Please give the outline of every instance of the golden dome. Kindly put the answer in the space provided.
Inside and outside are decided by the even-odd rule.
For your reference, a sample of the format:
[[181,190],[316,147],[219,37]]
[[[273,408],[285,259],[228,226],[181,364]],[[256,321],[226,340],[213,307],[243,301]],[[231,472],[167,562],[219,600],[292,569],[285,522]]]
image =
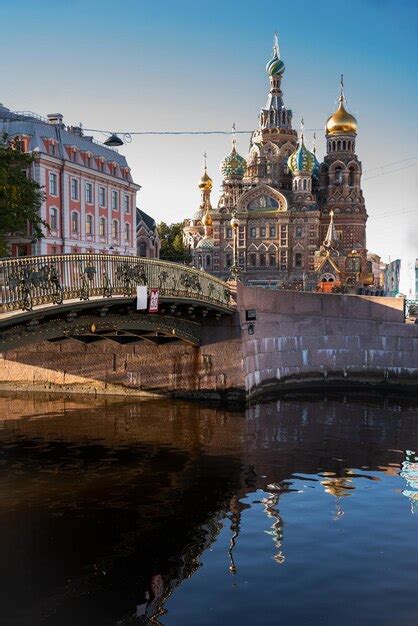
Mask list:
[[338,110],[328,118],[326,125],[326,134],[328,135],[347,134],[357,134],[357,122],[354,116],[347,112],[344,106],[343,96],[340,97]]
[[211,191],[213,184],[212,180],[207,173],[206,168],[205,169],[203,176],[202,176],[199,184],[199,188],[203,190],[206,190]]

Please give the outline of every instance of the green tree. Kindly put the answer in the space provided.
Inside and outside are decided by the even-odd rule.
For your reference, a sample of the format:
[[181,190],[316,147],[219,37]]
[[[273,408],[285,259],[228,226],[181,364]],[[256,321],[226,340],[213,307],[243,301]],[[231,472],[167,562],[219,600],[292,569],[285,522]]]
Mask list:
[[190,253],[184,245],[182,235],[183,223],[166,224],[165,222],[161,222],[158,226],[158,230],[161,242],[160,259],[182,263],[190,261],[191,257]]
[[0,256],[7,255],[6,235],[27,232],[27,224],[30,224],[33,238],[39,239],[43,236],[42,227],[48,228],[47,224],[41,219],[39,211],[44,199],[44,193],[38,183],[27,176],[27,172],[35,159],[35,155],[28,153],[24,153],[17,149],[15,145],[4,136],[0,141]]

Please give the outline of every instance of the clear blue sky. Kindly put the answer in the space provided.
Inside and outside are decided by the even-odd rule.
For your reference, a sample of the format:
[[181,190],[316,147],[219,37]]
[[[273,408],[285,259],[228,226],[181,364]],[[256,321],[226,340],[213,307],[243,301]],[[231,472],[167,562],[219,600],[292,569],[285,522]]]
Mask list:
[[[303,115],[307,128],[323,128],[326,118],[334,110],[340,73],[344,73],[349,110],[357,116],[359,127],[357,150],[363,163],[366,204],[370,217],[368,225],[368,248],[388,258],[402,257],[406,270],[406,260],[418,257],[418,158],[383,169],[390,175],[378,176],[380,166],[418,155],[416,116],[418,99],[418,3],[414,0],[361,0],[298,2],[239,0],[74,0],[0,1],[2,20],[0,101],[13,110],[32,110],[40,114],[61,111],[67,124],[81,121],[85,127],[115,130],[170,130],[229,129],[234,120],[238,129],[256,128],[258,113],[266,98],[268,84],[264,67],[271,53],[273,31],[277,29],[286,70],[283,85],[286,106],[293,109],[295,128]],[[121,150],[127,155],[136,181],[143,185],[137,203],[158,220],[179,221],[191,214],[199,204],[198,180],[202,170],[202,152],[208,153],[208,170],[214,181],[213,204],[217,201],[220,183],[219,162],[229,150],[229,137],[140,137]],[[248,145],[247,136],[239,136],[239,151],[246,156]],[[323,133],[317,132],[319,156],[324,155]]]

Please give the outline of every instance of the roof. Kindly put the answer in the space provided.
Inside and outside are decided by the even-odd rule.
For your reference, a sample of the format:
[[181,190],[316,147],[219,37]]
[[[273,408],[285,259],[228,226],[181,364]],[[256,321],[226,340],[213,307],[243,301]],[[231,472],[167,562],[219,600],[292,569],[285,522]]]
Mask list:
[[29,150],[31,151],[35,150],[46,154],[47,152],[43,139],[55,139],[58,143],[58,157],[68,159],[68,155],[64,151],[64,146],[74,146],[83,151],[90,152],[95,156],[101,156],[110,162],[115,162],[122,167],[128,167],[126,158],[115,150],[98,142],[91,137],[87,136],[68,130],[63,124],[57,123],[51,123],[47,120],[31,112],[13,112],[0,104],[0,135],[6,134],[12,137],[18,135],[25,135],[30,137]]
[[137,207],[136,210],[136,219],[137,229],[142,220],[148,228],[153,231],[156,230],[156,223],[154,219],[149,215],[142,210]]

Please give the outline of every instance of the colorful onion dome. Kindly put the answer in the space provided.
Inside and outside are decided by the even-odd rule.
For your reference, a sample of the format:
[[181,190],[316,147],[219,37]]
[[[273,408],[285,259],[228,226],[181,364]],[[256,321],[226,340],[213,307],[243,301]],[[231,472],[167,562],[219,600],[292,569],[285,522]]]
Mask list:
[[207,173],[206,167],[205,165],[205,170],[200,180],[199,187],[202,191],[203,190],[211,191],[213,186],[213,182],[212,180]]
[[302,133],[297,149],[289,157],[287,162],[289,170],[291,171],[293,175],[304,173],[313,175],[315,168],[319,169],[319,164],[314,154],[307,149],[304,143],[304,138]]
[[329,117],[326,123],[326,135],[349,134],[356,134],[358,125],[355,117],[346,111],[342,97],[340,97],[339,107],[336,112]]
[[214,242],[213,238],[208,236],[204,236],[198,243],[196,246],[196,249],[201,249],[212,250],[214,247]]
[[233,142],[231,153],[225,157],[221,164],[221,172],[225,178],[236,177],[243,177],[246,171],[247,165],[246,160],[242,156],[237,153],[234,139]]
[[201,222],[204,215],[204,210],[205,209],[201,208],[194,213],[191,219],[194,221],[199,221]]
[[266,66],[266,70],[269,76],[275,76],[283,74],[284,70],[285,70],[285,66],[283,62],[280,58],[280,54],[279,49],[277,34],[275,34],[274,39],[273,51],[273,55],[272,59],[268,62]]

